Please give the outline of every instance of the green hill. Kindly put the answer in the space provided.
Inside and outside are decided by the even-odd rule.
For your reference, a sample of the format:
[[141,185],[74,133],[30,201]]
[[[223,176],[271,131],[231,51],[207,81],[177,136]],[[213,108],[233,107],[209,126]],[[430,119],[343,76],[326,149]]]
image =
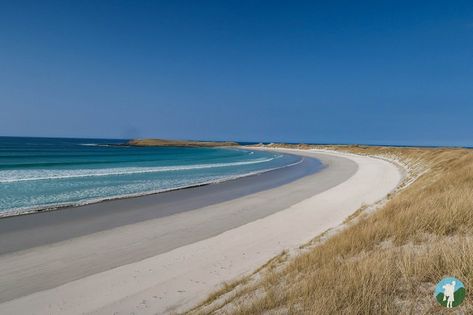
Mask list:
[[153,139],[137,139],[133,140],[127,141],[127,145],[136,146],[142,146],[147,147],[145,146],[156,147],[171,147],[169,146],[178,147],[212,147],[233,146],[238,146],[239,144],[235,142],[227,141],[223,141],[219,142],[215,141],[201,141],[179,140],[175,140]]
[[[455,307],[461,304],[463,301],[465,297],[465,288],[461,287],[463,288],[459,288],[454,294],[454,301],[452,304],[453,307]],[[444,294],[443,293],[439,293],[436,298],[437,300],[441,305],[446,307],[447,305],[447,300],[444,301],[443,298],[444,298]]]

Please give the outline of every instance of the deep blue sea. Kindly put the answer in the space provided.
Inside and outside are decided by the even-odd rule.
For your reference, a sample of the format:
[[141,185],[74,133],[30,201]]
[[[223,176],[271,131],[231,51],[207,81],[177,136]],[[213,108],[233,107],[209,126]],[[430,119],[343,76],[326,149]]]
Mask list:
[[63,206],[84,204],[110,199],[148,194],[197,185],[222,181],[282,167],[299,162],[299,158],[289,155],[231,148],[130,147],[113,145],[125,142],[125,140],[89,139],[0,137],[0,215],[12,212],[26,212]]

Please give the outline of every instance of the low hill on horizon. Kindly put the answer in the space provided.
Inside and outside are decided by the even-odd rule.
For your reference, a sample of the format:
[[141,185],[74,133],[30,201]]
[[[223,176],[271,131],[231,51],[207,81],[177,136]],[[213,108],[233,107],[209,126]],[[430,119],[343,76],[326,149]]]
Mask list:
[[232,146],[236,146],[240,145],[237,142],[225,141],[220,142],[216,141],[202,141],[180,140],[176,140],[154,139],[134,139],[127,142],[127,145],[136,146],[142,146],[165,147],[169,147],[173,146],[182,147],[213,147]]

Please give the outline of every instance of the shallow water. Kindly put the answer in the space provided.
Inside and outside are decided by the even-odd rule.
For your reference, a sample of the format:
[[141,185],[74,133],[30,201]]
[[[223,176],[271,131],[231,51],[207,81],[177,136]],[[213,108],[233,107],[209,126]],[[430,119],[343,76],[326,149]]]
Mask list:
[[225,148],[134,147],[118,146],[113,144],[122,143],[126,140],[91,139],[34,138],[0,137],[0,212],[21,212],[70,205],[84,204],[109,199],[140,195],[198,185],[222,181],[286,166],[300,161],[299,157],[277,153]]

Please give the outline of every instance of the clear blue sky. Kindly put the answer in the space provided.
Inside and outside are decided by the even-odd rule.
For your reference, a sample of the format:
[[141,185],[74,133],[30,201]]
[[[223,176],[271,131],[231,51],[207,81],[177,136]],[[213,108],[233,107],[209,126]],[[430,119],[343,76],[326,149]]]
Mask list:
[[473,145],[473,1],[228,1],[0,1],[0,135],[27,136],[98,137],[102,138],[145,137],[255,141],[416,144],[423,145]]

